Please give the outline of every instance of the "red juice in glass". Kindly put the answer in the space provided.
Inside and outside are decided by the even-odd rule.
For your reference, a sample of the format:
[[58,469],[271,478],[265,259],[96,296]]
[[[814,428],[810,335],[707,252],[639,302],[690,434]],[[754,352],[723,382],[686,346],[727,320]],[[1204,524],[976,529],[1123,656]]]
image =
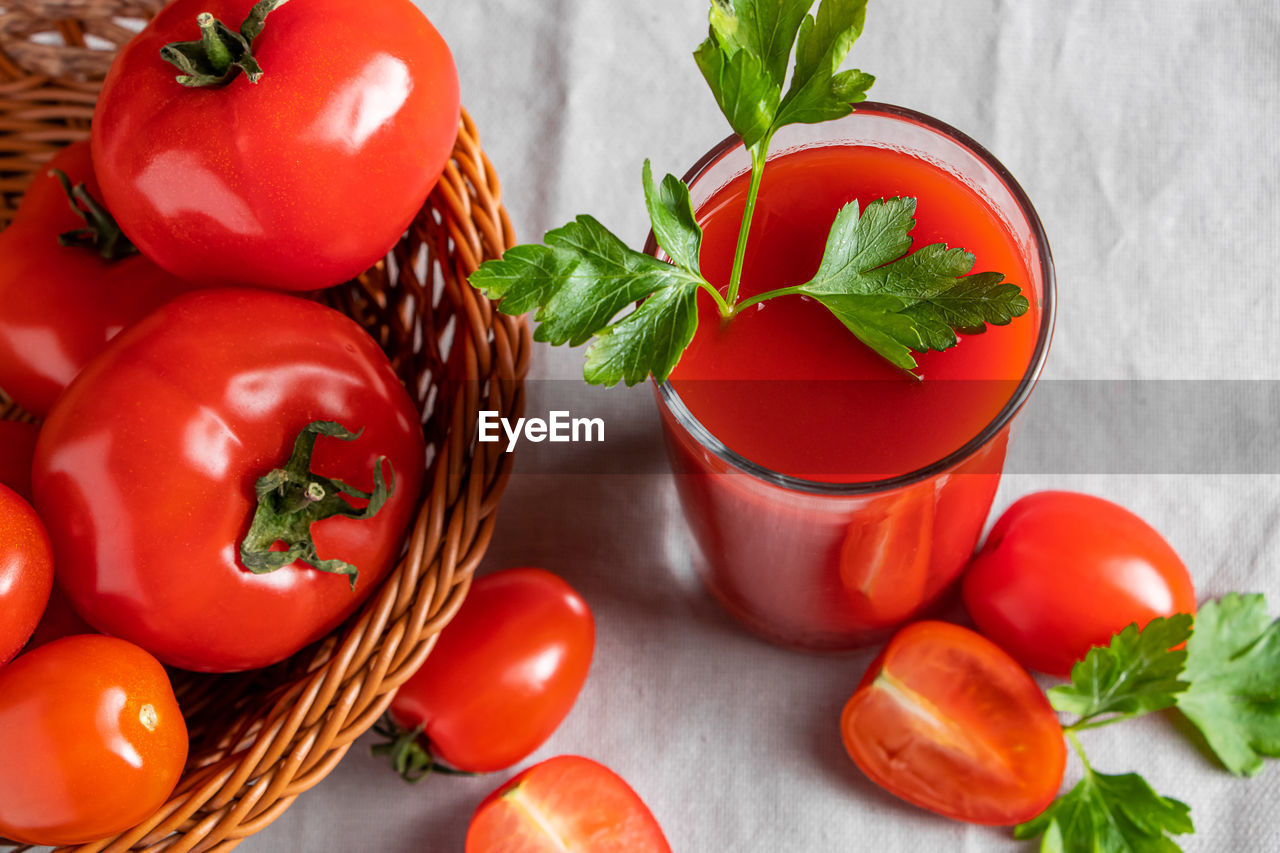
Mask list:
[[[893,107],[864,105],[848,120],[780,134],[759,194],[741,285],[741,297],[805,282],[816,272],[835,213],[846,203],[909,195],[918,199],[912,249],[940,241],[975,254],[974,272],[996,270],[1021,286],[1032,308],[1011,324],[962,338],[953,350],[917,355],[919,380],[894,367],[855,338],[821,304],[795,295],[769,300],[724,323],[709,297],[700,294],[699,332],[659,394],[668,447],[686,516],[701,550],[699,569],[705,583],[731,612],[755,631],[785,645],[833,649],[860,646],[928,609],[953,582],[975,547],[999,481],[1010,419],[1029,391],[1047,350],[1051,316],[1052,266],[1035,214],[1010,176],[975,144],[935,120]],[[728,142],[703,161],[691,183],[704,238],[701,260],[704,275],[714,284],[727,284],[747,189],[746,154]]]

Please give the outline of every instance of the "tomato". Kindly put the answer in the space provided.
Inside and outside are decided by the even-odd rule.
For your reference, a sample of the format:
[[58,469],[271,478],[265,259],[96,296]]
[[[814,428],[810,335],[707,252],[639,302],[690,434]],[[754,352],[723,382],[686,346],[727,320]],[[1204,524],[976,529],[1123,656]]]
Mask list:
[[947,623],[922,620],[901,630],[872,664],[844,709],[841,723],[844,743],[855,764],[874,782],[902,799],[950,818],[982,824],[1005,825],[1026,821],[1050,805],[1062,783],[1066,757],[1065,742],[1055,713],[1031,676],[1000,648],[971,630]]
[[[381,349],[350,318],[316,303],[266,291],[205,290],[180,296],[125,331],[73,382],[51,411],[40,434],[33,469],[34,496],[53,543],[59,581],[75,609],[98,630],[136,642],[170,665],[202,671],[236,671],[280,661],[335,627],[370,593],[400,554],[405,529],[414,514],[424,471],[424,446],[419,414]],[[342,517],[359,512],[382,479],[388,482],[391,496],[368,518]],[[254,487],[260,478],[287,468],[296,482],[267,490],[260,505]],[[342,560],[359,570],[354,578],[306,565],[308,526],[315,539],[311,558],[332,571],[347,568],[324,560]],[[288,534],[261,525],[273,508],[296,528]],[[265,573],[250,572],[240,543],[247,543]],[[306,474],[306,450],[314,441],[314,476]],[[288,539],[288,553],[268,554],[266,548]],[[343,482],[365,493],[348,499],[340,493]],[[350,429],[348,440],[314,431]],[[308,525],[322,510],[338,513]],[[310,427],[315,422],[335,422],[339,427]],[[282,567],[267,572],[277,557]]]
[[984,545],[971,563],[962,585],[965,604],[978,629],[1029,668],[1067,678],[1071,668],[1092,646],[1108,644],[1111,636],[1133,622],[1142,627],[1154,617],[1196,612],[1194,587],[1184,564],[1162,536],[1136,515],[1108,500],[1076,493],[1047,490],[1015,501],[994,525]]
[[67,637],[22,656],[0,672],[0,836],[27,843],[55,845],[84,843],[117,833],[146,819],[165,803],[180,778],[188,751],[187,729],[165,670],[151,655],[125,640],[100,636]]
[[540,568],[517,568],[478,578],[453,620],[446,626],[422,667],[399,688],[389,710],[392,721],[404,730],[421,730],[432,754],[457,769],[478,773],[503,769],[521,761],[546,741],[569,713],[587,677],[594,645],[594,620],[585,602],[566,581]]
[[39,429],[36,425],[12,421],[0,420],[0,484],[11,488],[26,500],[31,501],[31,485],[30,476],[32,460]]
[[78,142],[65,149],[32,182],[12,224],[0,234],[0,356],[0,388],[27,411],[44,416],[60,392],[112,336],[190,286],[137,253],[106,261],[95,247],[59,245],[59,235],[87,227],[85,220],[73,213],[63,188],[50,172],[61,169],[73,184],[83,184],[92,197],[101,200],[91,161],[88,142]]
[[161,266],[193,281],[307,291],[349,280],[381,259],[411,222],[447,163],[457,132],[460,112],[457,74],[447,44],[410,0],[316,0],[282,5],[270,13],[251,50],[264,73],[256,84],[239,72],[223,86],[190,89],[176,81],[181,72],[160,56],[166,44],[202,39],[196,18],[206,11],[237,31],[253,6],[252,0],[174,0],[120,52],[105,81],[92,124],[94,157],[107,203],[128,236]]
[[670,853],[670,847],[652,814],[631,787],[612,770],[590,759],[574,756],[561,756],[542,762],[522,772],[483,801],[473,816],[466,839],[465,853],[564,853],[567,849],[584,853]]
[[71,607],[60,587],[55,583],[50,592],[48,602],[40,619],[21,653],[26,654],[37,648],[67,636],[97,633]]
[[39,621],[48,601],[53,581],[53,557],[48,535],[34,509],[13,490],[0,484],[0,615],[0,667],[11,660],[28,640]]

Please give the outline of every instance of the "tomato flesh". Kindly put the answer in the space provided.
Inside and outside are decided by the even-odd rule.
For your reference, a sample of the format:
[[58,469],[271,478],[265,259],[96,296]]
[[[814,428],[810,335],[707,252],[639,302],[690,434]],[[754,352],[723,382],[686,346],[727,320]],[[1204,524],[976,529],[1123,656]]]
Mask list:
[[123,640],[98,635],[63,638],[24,655],[0,671],[0,836],[33,844],[66,845],[89,842],[124,830],[150,817],[165,801],[179,780],[188,752],[187,730],[164,668],[145,651]]
[[991,642],[967,629],[946,623],[927,621],[908,626],[898,633],[869,669],[843,711],[842,726],[843,741],[852,759],[869,778],[888,791],[916,805],[954,819],[983,824],[1006,825],[1022,822],[1040,813],[1053,800],[1062,782],[1066,757],[1065,743],[1056,715],[1033,679],[1010,657]]
[[453,620],[442,630],[436,645],[422,667],[399,688],[389,710],[392,720],[403,729],[422,728],[433,754],[455,768],[472,772],[488,772],[509,767],[526,757],[548,739],[570,711],[588,675],[594,644],[594,620],[587,605],[566,581],[540,568],[515,568],[478,578]]
[[1029,668],[1064,678],[1092,646],[1108,644],[1112,635],[1134,622],[1141,626],[1158,616],[1196,612],[1195,591],[1189,574],[1179,556],[1157,531],[1136,515],[1110,501],[1079,493],[1049,491],[1028,495],[1011,505],[992,528],[987,540],[968,568],[963,584],[964,603],[979,630]]
[[670,853],[670,847],[654,817],[634,790],[616,773],[595,761],[577,756],[557,756],[528,769],[486,798],[473,816],[466,839],[465,853]]

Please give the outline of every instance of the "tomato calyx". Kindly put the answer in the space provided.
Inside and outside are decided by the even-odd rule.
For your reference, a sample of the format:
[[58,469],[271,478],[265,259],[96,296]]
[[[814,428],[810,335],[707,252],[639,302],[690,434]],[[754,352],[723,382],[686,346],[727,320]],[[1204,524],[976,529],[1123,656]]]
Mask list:
[[[379,456],[374,465],[375,486],[372,493],[366,493],[338,480],[325,477],[309,470],[317,438],[322,435],[350,441],[360,437],[335,421],[314,421],[303,428],[296,439],[292,453],[284,468],[275,469],[258,479],[255,486],[258,503],[249,531],[241,542],[240,560],[254,574],[269,573],[299,560],[321,571],[347,575],[354,591],[358,573],[357,566],[340,559],[319,559],[310,528],[313,523],[336,516],[360,520],[373,518],[394,492],[394,468],[389,483],[384,480],[382,469],[386,456]],[[363,509],[354,508],[342,495],[369,501]],[[288,547],[282,551],[270,550],[279,541]]]
[[60,245],[95,250],[104,261],[111,262],[139,253],[137,249],[123,232],[110,212],[92,196],[83,182],[73,186],[66,173],[58,169],[53,169],[48,173],[61,184],[73,212],[85,222],[85,227],[63,233],[58,238]]
[[422,726],[407,730],[399,728],[384,718],[374,725],[372,730],[387,741],[370,746],[371,754],[375,756],[389,755],[392,766],[405,782],[416,784],[432,774],[471,777],[483,775],[454,768],[441,763],[430,750]]
[[181,85],[191,88],[208,88],[226,86],[243,70],[250,83],[257,83],[264,73],[252,52],[253,43],[263,30],[268,15],[289,0],[259,0],[253,7],[237,32],[209,13],[202,13],[196,18],[202,34],[200,40],[170,43],[161,48],[161,57],[184,73],[175,78]]

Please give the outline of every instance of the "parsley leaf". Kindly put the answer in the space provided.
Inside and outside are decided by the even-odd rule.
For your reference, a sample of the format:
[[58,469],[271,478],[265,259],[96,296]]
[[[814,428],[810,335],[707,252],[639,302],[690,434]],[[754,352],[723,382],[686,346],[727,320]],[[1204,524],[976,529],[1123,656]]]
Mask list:
[[1047,693],[1055,710],[1078,715],[1081,719],[1070,728],[1077,730],[1143,714],[1173,706],[1179,694],[1188,688],[1187,682],[1178,679],[1188,656],[1185,650],[1171,650],[1186,641],[1191,634],[1192,618],[1186,614],[1177,614],[1171,617],[1153,619],[1140,631],[1136,624],[1131,624],[1113,637],[1109,645],[1094,647],[1071,670],[1071,684],[1051,688]]
[[696,284],[682,282],[657,291],[620,322],[603,330],[588,351],[584,375],[588,383],[611,385],[623,380],[629,386],[642,382],[651,374],[659,382],[665,381],[694,335],[697,325]]
[[1192,685],[1177,698],[1177,707],[1199,729],[1224,766],[1236,775],[1253,776],[1263,767],[1263,756],[1280,757],[1280,621],[1270,621],[1265,596],[1232,594],[1201,606],[1195,620],[1195,630],[1187,644],[1187,659],[1184,676]]
[[654,182],[650,162],[646,159],[643,170],[645,197],[655,238],[662,250],[678,265],[693,274],[698,274],[701,243],[703,234],[693,210],[688,187],[673,175],[668,174],[659,186]]
[[903,257],[912,242],[908,232],[914,227],[915,198],[896,198],[871,202],[860,213],[857,201],[843,207],[834,221],[819,270],[811,281],[787,291],[810,296],[825,305],[849,330],[893,364],[909,370],[918,366],[910,351],[944,350],[958,343],[954,328],[980,332],[987,322],[1003,326],[1030,307],[1017,285],[1006,283],[998,272],[967,275],[975,263],[973,254],[934,243]]
[[1158,795],[1142,777],[1136,774],[1110,775],[1096,772],[1086,764],[1084,778],[1068,793],[1060,797],[1039,816],[1014,828],[1014,837],[1020,840],[1027,840],[1043,834],[1040,850],[1044,853],[1172,853],[1181,849],[1168,835],[1194,833],[1188,805],[1177,800]]
[[823,0],[816,17],[807,15],[800,28],[793,79],[786,95],[783,99],[775,123],[775,128],[794,123],[817,123],[842,117],[852,112],[854,103],[863,101],[875,78],[859,70],[838,71],[864,27],[867,0]]
[[769,79],[780,88],[785,80],[788,62],[799,30],[813,0],[712,0],[709,14],[712,37],[729,52],[745,50],[760,59]]
[[748,149],[754,147],[768,136],[781,101],[781,82],[773,80],[761,57],[716,29],[717,21],[714,11],[719,6],[718,2],[713,4],[712,33],[694,53],[694,57],[718,104],[733,130],[740,136]]

